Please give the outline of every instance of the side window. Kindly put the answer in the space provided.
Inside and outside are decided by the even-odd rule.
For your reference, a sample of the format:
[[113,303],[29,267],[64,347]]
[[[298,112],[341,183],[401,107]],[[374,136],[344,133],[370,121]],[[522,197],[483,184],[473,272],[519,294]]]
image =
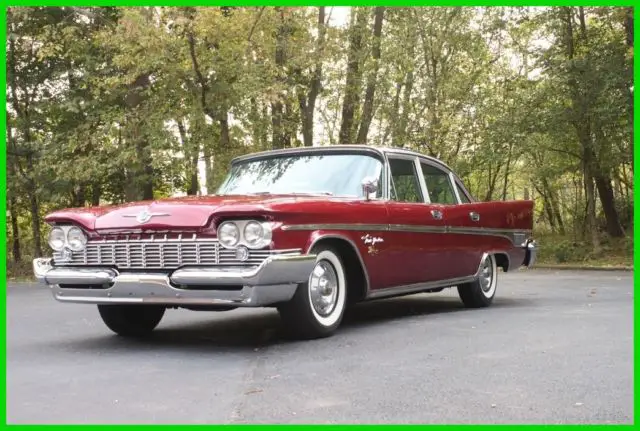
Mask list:
[[415,164],[413,160],[405,159],[397,159],[389,158],[391,174],[391,199],[402,202],[411,202],[420,203],[424,202],[417,173],[415,168]]
[[469,199],[461,187],[457,182],[456,185],[458,193],[461,203],[470,203],[470,201]]
[[422,172],[424,176],[425,181],[431,202],[439,204],[458,204],[448,173],[445,172],[431,165],[425,163],[421,163]]

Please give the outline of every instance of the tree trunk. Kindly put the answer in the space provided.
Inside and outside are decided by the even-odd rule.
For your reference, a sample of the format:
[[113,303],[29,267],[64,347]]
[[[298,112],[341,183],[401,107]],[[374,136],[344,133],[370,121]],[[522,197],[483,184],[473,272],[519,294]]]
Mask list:
[[388,122],[382,141],[382,145],[385,145],[390,134],[391,134],[393,140],[396,133],[397,121],[399,114],[400,99],[400,95],[402,90],[403,84],[402,82],[396,82],[395,94],[393,100],[393,106],[392,111],[388,117],[392,120]]
[[303,143],[305,147],[313,146],[314,118],[315,107],[317,98],[321,91],[322,71],[322,62],[326,30],[325,21],[325,6],[318,7],[318,23],[317,21],[318,36],[315,55],[316,60],[313,74],[306,97],[301,92],[299,96],[299,102],[301,115]]
[[[591,126],[591,120],[587,104],[581,95],[579,84],[574,75],[575,71],[571,69],[568,81],[571,97],[571,107],[574,115],[573,124],[582,148],[582,166],[586,205],[585,216],[585,234],[590,240],[594,249],[599,250],[600,244],[597,228],[595,201],[595,190],[593,182],[593,170]],[[572,61],[574,57],[575,48],[573,24],[573,7],[564,8],[565,40],[568,59]],[[578,12],[584,37],[585,34],[584,12],[580,7]]]
[[32,190],[29,196],[29,201],[31,217],[33,237],[34,241],[33,249],[34,257],[38,257],[42,256],[41,236],[40,221],[40,208],[38,200],[36,196],[35,189]]
[[615,201],[610,177],[606,174],[596,173],[594,177],[603,211],[605,216],[608,234],[613,237],[624,237],[624,231],[620,222],[619,215],[615,207]]
[[229,125],[228,118],[228,110],[221,110],[218,122],[220,127],[220,146],[223,151],[229,151],[231,146],[231,141]]
[[213,161],[210,147],[204,144],[203,150],[204,154],[205,168],[205,181],[208,195],[211,195],[215,193],[214,165]]
[[341,127],[339,134],[339,143],[344,145],[353,143],[354,121],[356,109],[359,104],[362,82],[361,58],[363,50],[363,35],[366,30],[367,14],[367,8],[352,8],[355,14],[355,24],[350,25],[349,34],[349,49],[348,53],[345,92],[342,109]]
[[[9,80],[12,105],[17,117],[22,120],[22,134],[27,147],[29,148],[32,143],[29,92],[22,88],[21,94],[23,94],[25,99],[21,105],[18,95],[18,90],[15,53],[15,41],[10,37],[9,44],[7,67],[9,74]],[[37,186],[33,176],[36,171],[33,151],[29,150],[26,155],[26,172],[22,171],[18,163],[16,163],[20,172],[26,183],[26,192],[29,197],[29,204],[32,221],[32,227],[34,242],[33,246],[34,256],[39,257],[42,255],[39,204],[37,196]],[[12,141],[15,151],[15,142]]]
[[16,263],[22,260],[21,252],[20,231],[18,221],[17,202],[15,197],[11,196],[9,203],[9,209],[11,222],[12,240],[12,253],[13,259]]
[[543,177],[541,181],[543,186],[544,193],[546,204],[548,206],[548,210],[553,213],[553,217],[556,222],[557,227],[560,234],[565,235],[565,228],[556,193],[547,179]]
[[141,172],[143,177],[140,180],[142,196],[142,200],[154,200],[153,185],[153,176],[152,157],[148,142],[145,137],[142,141],[137,143],[136,147],[138,158],[142,166]]
[[77,187],[77,192],[76,190],[74,201],[74,205],[72,206],[79,207],[84,207],[86,203],[86,187],[83,183]]
[[585,163],[583,168],[584,172],[584,184],[586,205],[585,224],[585,234],[590,240],[594,249],[599,250],[600,246],[600,242],[597,230],[597,225],[595,207],[595,191],[590,170],[587,163]]
[[[288,135],[285,125],[285,112],[284,105],[285,94],[280,93],[277,100],[271,103],[272,117],[272,146],[275,150],[289,147]],[[290,31],[289,26],[285,19],[283,8],[279,7],[275,9],[280,13],[280,23],[278,27],[276,38],[275,57],[275,61],[277,72],[277,76],[276,81],[282,84],[286,82],[284,67],[286,63],[286,47]]]
[[552,232],[556,233],[556,225],[555,216],[551,206],[548,199],[547,192],[543,184],[541,189],[537,185],[533,185],[542,199],[542,210],[548,221]]
[[[6,193],[10,195],[9,204],[9,208],[12,236],[12,254],[15,262],[20,262],[22,258],[21,253],[21,247],[20,232],[18,218],[17,200],[15,197],[15,190],[10,191],[7,187]],[[14,149],[15,145],[13,142],[13,133],[8,112],[6,115],[6,126],[7,140],[11,148]],[[15,178],[16,174],[15,164],[9,158],[7,162],[8,178]]]
[[[194,139],[187,136],[186,129],[182,118],[177,121],[178,129],[182,146],[182,150],[185,162],[185,171],[187,180],[186,195],[197,195],[199,190],[198,177],[198,170],[199,148]],[[195,144],[195,148],[191,147]],[[193,129],[192,131],[192,137],[193,135]]]
[[[623,237],[624,233],[618,212],[615,206],[615,200],[612,185],[611,171],[609,167],[598,162],[596,155],[592,147],[591,151],[593,163],[593,174],[606,221],[607,229],[607,233],[613,237]],[[598,120],[595,125],[595,136],[596,142],[600,148],[608,146],[603,132]]]
[[[634,20],[633,15],[634,11],[632,7],[627,7],[625,10],[625,22],[624,22],[626,37],[626,44],[633,52],[634,42]],[[628,119],[631,131],[631,138],[629,142],[630,148],[630,154],[634,155],[634,120],[633,122],[634,114],[634,98],[633,93],[627,85],[624,90],[627,95],[628,111]],[[632,170],[633,169],[634,157],[630,157]]]
[[101,185],[99,182],[95,182],[92,184],[91,197],[91,205],[94,206],[99,206],[100,204],[101,192]]
[[505,169],[503,187],[502,196],[502,200],[505,201],[507,196],[508,180],[510,172],[510,167],[513,149],[513,142],[511,141],[509,145],[509,150]]
[[373,63],[372,70],[368,78],[365,94],[361,121],[356,140],[356,144],[366,144],[368,132],[373,116],[374,95],[377,83],[377,75],[379,66],[381,51],[380,47],[381,43],[381,36],[385,7],[376,7],[374,14],[373,36],[372,45],[372,59]]

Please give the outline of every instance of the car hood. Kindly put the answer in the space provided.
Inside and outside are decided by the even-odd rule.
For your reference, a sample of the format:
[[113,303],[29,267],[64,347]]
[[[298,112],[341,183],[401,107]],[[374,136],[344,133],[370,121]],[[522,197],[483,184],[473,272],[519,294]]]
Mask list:
[[193,196],[152,201],[137,202],[114,206],[108,206],[66,209],[49,214],[45,219],[48,223],[63,222],[71,222],[79,224],[89,230],[96,231],[102,231],[125,230],[129,231],[148,230],[196,230],[209,226],[216,217],[225,215],[242,216],[251,216],[262,215],[288,207],[292,204],[302,201],[327,201],[330,197],[291,195],[251,195],[229,196]]

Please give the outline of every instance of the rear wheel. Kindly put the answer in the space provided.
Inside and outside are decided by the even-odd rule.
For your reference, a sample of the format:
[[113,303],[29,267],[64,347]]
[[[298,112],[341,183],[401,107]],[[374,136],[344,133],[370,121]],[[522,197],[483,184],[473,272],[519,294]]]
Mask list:
[[473,308],[488,307],[492,303],[497,287],[497,267],[496,260],[494,255],[487,255],[483,260],[480,266],[479,278],[472,282],[463,284],[457,287],[460,298],[466,307]]
[[293,298],[288,302],[278,307],[279,312],[288,330],[298,338],[311,339],[325,337],[332,335],[340,325],[345,311],[347,296],[347,289],[344,263],[339,253],[335,248],[327,246],[320,246],[310,252],[317,255],[316,264],[309,277],[307,282],[299,285]]
[[147,335],[152,332],[161,320],[165,312],[165,307],[153,305],[139,305],[127,304],[125,305],[98,305],[98,309],[101,317],[106,326],[118,335],[128,337],[141,337]]

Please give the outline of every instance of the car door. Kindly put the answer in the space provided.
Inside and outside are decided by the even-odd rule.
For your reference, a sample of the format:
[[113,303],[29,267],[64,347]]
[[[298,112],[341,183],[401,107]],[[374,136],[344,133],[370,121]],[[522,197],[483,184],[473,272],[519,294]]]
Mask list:
[[483,237],[471,234],[461,228],[468,226],[467,221],[472,223],[476,215],[475,210],[467,195],[459,190],[453,174],[438,164],[428,160],[421,160],[420,164],[423,172],[425,184],[428,191],[430,201],[444,206],[447,222],[447,233],[443,239],[444,245],[442,253],[447,262],[442,270],[442,276],[448,279],[463,277],[475,274],[482,255]]
[[441,276],[441,265],[443,264],[441,243],[445,230],[444,206],[429,203],[424,188],[424,183],[417,157],[391,153],[388,157],[390,172],[390,200],[388,204],[389,226],[387,249],[387,259],[388,265],[385,283],[387,287],[401,286],[438,280]]
[[453,175],[439,164],[426,159],[420,159],[420,166],[429,200],[432,205],[437,204],[442,208],[443,218],[446,222],[447,233],[440,237],[439,258],[441,262],[438,273],[439,279],[454,279],[474,274],[477,270],[481,255],[482,240],[479,236],[462,234],[451,228],[455,226],[462,226],[462,217],[472,217],[473,208],[468,207],[460,202],[460,196],[456,187]]

